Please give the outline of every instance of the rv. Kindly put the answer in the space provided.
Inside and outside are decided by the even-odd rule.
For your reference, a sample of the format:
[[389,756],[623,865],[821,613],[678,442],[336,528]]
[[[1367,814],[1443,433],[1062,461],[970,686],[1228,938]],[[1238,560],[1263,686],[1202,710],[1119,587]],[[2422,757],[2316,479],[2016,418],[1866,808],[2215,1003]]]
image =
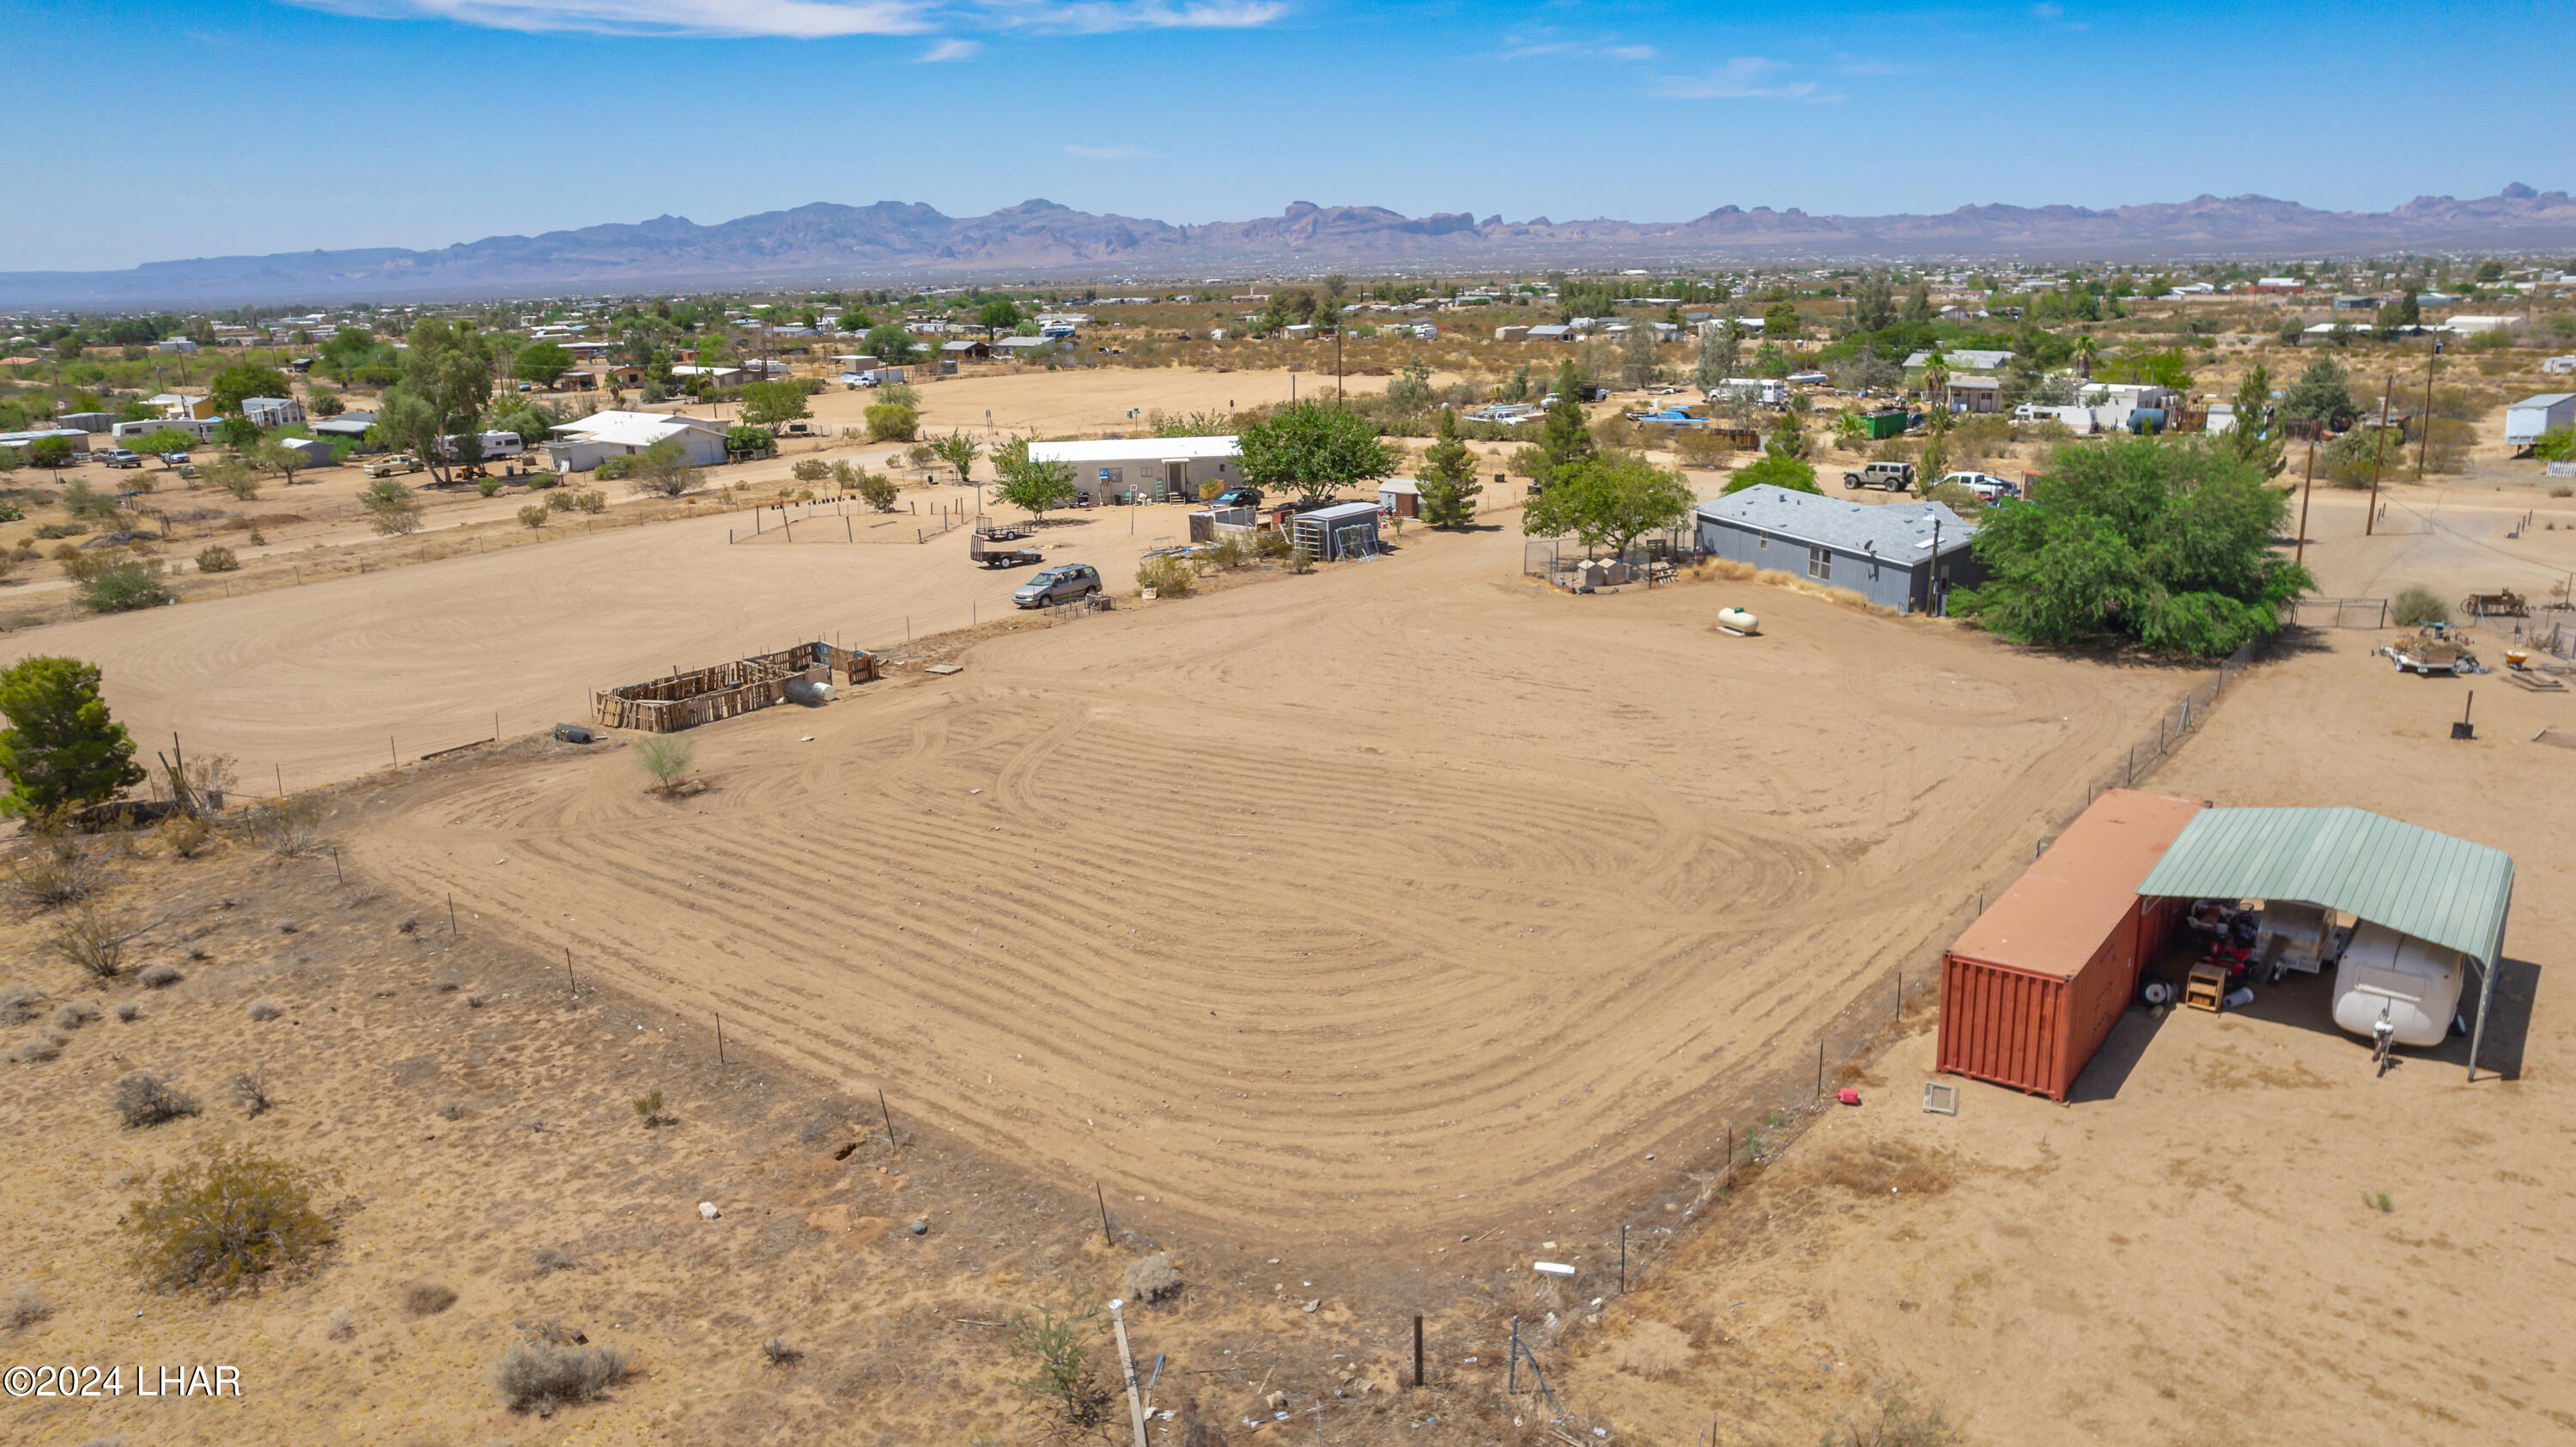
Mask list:
[[1707,395],[1712,403],[1731,399],[1771,406],[1785,406],[1787,398],[1787,383],[1777,379],[1727,378]]

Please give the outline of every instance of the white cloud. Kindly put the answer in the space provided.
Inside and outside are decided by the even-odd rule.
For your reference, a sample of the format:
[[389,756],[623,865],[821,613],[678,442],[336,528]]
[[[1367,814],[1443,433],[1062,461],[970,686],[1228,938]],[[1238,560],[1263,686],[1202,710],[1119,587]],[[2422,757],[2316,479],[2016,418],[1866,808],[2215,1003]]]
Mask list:
[[1662,97],[1681,99],[1800,99],[1812,97],[1817,90],[1816,82],[1775,78],[1782,64],[1761,57],[1738,57],[1713,70],[1694,75],[1662,77],[1656,84],[1654,93]]
[[[971,0],[289,0],[310,8],[385,19],[435,18],[486,28],[534,32],[582,32],[645,36],[822,38],[861,35],[917,35],[939,30],[1032,30],[1085,33],[1184,28],[1247,29],[1273,23],[1289,10],[1281,0]],[[940,41],[924,59],[959,59],[973,52],[954,49],[976,41]]]
[[985,48],[981,42],[970,40],[950,38],[937,41],[917,59],[922,63],[933,63],[967,60],[980,53]]
[[1120,146],[1098,147],[1068,144],[1061,148],[1068,154],[1087,159],[1112,161],[1148,158],[1153,154],[1142,146]]
[[1534,39],[1524,40],[1515,37],[1507,41],[1500,58],[1513,60],[1554,57],[1640,62],[1654,58],[1659,53],[1650,45]]
[[2063,6],[2051,3],[2039,3],[2031,6],[2031,13],[2034,17],[2044,20],[2057,19],[2064,14]]

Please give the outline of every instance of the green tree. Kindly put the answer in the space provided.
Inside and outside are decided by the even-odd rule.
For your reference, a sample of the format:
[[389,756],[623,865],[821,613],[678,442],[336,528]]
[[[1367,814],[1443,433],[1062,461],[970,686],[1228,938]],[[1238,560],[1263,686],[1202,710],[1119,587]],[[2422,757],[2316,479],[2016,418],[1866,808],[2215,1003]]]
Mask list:
[[92,612],[109,613],[166,605],[176,600],[163,581],[163,564],[156,559],[130,558],[101,564],[77,581],[75,592],[77,601]]
[[2287,521],[2289,497],[2226,447],[2198,439],[2135,438],[2088,444],[2061,444],[2052,454],[2038,504],[1990,511],[1974,543],[1990,579],[1976,590],[1953,595],[1951,611],[2014,641],[2065,644],[2105,635],[2130,638],[2154,648],[2203,656],[2221,655],[2277,627],[2280,607],[2314,585],[2306,571],[2271,551],[2270,540]]
[[219,370],[209,382],[209,396],[217,412],[227,415],[239,415],[245,399],[252,397],[286,398],[293,396],[291,379],[275,368],[245,361]]
[[281,472],[286,483],[292,486],[294,470],[306,465],[306,458],[301,450],[284,446],[284,439],[270,438],[262,441],[253,452],[251,459],[255,465]]
[[1700,334],[1693,376],[1693,384],[1705,394],[1715,392],[1733,375],[1740,362],[1741,330],[1733,317],[1704,326]]
[[1429,407],[1434,393],[1430,383],[1431,368],[1418,357],[1404,363],[1390,380],[1385,392],[1385,400],[1389,409],[1401,415],[1415,414]]
[[983,302],[976,315],[976,323],[987,331],[989,337],[1014,328],[1026,319],[1022,311],[1011,299],[995,296]]
[[1680,474],[1659,469],[1640,453],[1613,451],[1564,464],[1544,492],[1524,505],[1524,533],[1531,536],[1573,536],[1586,547],[1622,552],[1642,533],[1675,526],[1691,512],[1696,500]]
[[1640,318],[1631,323],[1623,355],[1622,379],[1629,387],[1641,389],[1659,382],[1662,375],[1657,349],[1656,331],[1653,322]]
[[911,360],[915,347],[912,337],[900,324],[890,321],[876,325],[867,331],[862,344],[868,354],[878,357],[881,363],[888,366],[903,365]]
[[690,462],[685,446],[676,438],[665,438],[637,452],[627,455],[626,475],[633,491],[642,495],[677,497],[697,487],[702,480],[701,474]]
[[10,791],[0,798],[0,815],[41,817],[60,809],[108,801],[146,776],[131,760],[134,746],[124,727],[113,719],[100,691],[102,672],[94,665],[65,657],[39,656],[26,659],[0,673],[0,712],[9,726],[0,732],[0,778],[6,778]]
[[740,419],[746,426],[773,427],[787,421],[808,417],[807,392],[802,382],[791,380],[753,381],[742,388]]
[[187,454],[197,444],[191,434],[172,428],[162,428],[130,439],[129,445],[140,454],[164,459],[165,470],[177,466],[168,459],[174,454]]
[[919,417],[915,407],[897,402],[885,402],[867,407],[864,414],[868,436],[871,441],[911,441],[917,435]]
[[1897,319],[1897,307],[1892,286],[1884,273],[1874,272],[1862,277],[1855,290],[1852,316],[1855,329],[1864,332],[1877,332],[1894,325]]
[[339,392],[326,386],[315,385],[308,387],[306,402],[307,412],[314,417],[327,419],[341,415],[347,410],[343,395]]
[[1459,437],[1455,408],[1444,407],[1439,410],[1435,440],[1425,453],[1423,465],[1416,474],[1424,522],[1436,527],[1460,527],[1471,523],[1482,484],[1476,481],[1476,457]]
[[2233,398],[2234,427],[2224,435],[2228,449],[2240,460],[2267,478],[2277,477],[2285,469],[2285,438],[2274,423],[2269,370],[2259,363],[2250,369]]
[[1765,446],[1766,451],[1802,461],[1810,456],[1812,447],[1799,412],[1794,409],[1784,410]]
[[2331,357],[2321,357],[2309,365],[2284,393],[2277,414],[2286,421],[2313,424],[2337,431],[2348,429],[2359,415],[2359,404],[2353,396],[2345,369]]
[[440,482],[452,481],[451,463],[477,460],[461,455],[451,458],[445,437],[472,438],[492,390],[491,358],[487,341],[469,327],[431,317],[414,325],[402,356],[399,382],[388,391],[379,410],[377,430],[387,442],[420,458]]
[[74,453],[74,445],[69,438],[48,436],[37,438],[26,444],[23,450],[28,464],[56,472],[71,464]]
[[1764,336],[1766,341],[1784,341],[1800,336],[1800,320],[1794,304],[1784,300],[1770,304],[1764,311]]
[[1767,452],[1764,456],[1736,471],[1729,479],[1722,491],[1729,494],[1757,485],[1769,485],[1792,491],[1821,495],[1813,466],[1801,460],[1775,452]]
[[1909,291],[1902,315],[1902,320],[1909,324],[1929,326],[1936,314],[1931,300],[1928,282],[1917,280]]
[[1274,492],[1292,493],[1309,504],[1328,499],[1344,486],[1374,481],[1393,473],[1397,455],[1377,435],[1375,426],[1359,413],[1313,401],[1301,401],[1276,411],[1238,433],[1241,473],[1248,484]]
[[542,388],[551,388],[557,379],[574,364],[572,357],[561,345],[550,339],[543,339],[521,348],[511,360],[512,376]]
[[1076,496],[1075,474],[1069,462],[1034,460],[1030,455],[1033,436],[1018,436],[992,449],[992,459],[997,478],[996,499],[1031,512],[1033,519],[1041,519],[1046,510],[1066,504]]
[[981,443],[960,430],[953,429],[950,433],[930,440],[929,444],[936,455],[944,462],[956,469],[961,487],[970,483],[972,466],[982,451]]

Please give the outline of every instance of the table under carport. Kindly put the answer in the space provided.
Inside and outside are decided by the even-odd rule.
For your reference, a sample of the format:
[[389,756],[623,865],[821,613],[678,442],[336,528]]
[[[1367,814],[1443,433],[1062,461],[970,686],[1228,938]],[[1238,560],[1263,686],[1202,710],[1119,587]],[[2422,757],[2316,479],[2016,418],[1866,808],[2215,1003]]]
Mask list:
[[[2355,808],[2212,808],[2200,812],[2184,827],[2136,890],[2141,897],[2266,901],[2351,915],[2359,942],[2361,926],[2375,926],[2393,979],[2440,950],[2456,952],[2462,964],[2476,964],[2480,985],[2468,1059],[2469,1077],[2476,1079],[2515,878],[2512,857],[2497,850]],[[2392,1003],[2404,995],[2365,982],[2356,989]],[[2336,1022],[2345,1030],[2356,1028],[2345,1022],[2339,999]]]

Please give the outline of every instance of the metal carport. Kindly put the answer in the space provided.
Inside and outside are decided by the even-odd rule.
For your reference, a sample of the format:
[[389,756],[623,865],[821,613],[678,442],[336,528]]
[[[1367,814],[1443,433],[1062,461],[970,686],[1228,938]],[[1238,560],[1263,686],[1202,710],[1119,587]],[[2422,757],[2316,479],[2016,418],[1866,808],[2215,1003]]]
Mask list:
[[2511,899],[2515,864],[2504,852],[2355,808],[2211,808],[2193,818],[2136,890],[2142,896],[2240,898],[2293,901],[2335,910],[2460,952],[2477,963],[2482,982],[2469,1056],[2469,1076],[2474,1081]]

